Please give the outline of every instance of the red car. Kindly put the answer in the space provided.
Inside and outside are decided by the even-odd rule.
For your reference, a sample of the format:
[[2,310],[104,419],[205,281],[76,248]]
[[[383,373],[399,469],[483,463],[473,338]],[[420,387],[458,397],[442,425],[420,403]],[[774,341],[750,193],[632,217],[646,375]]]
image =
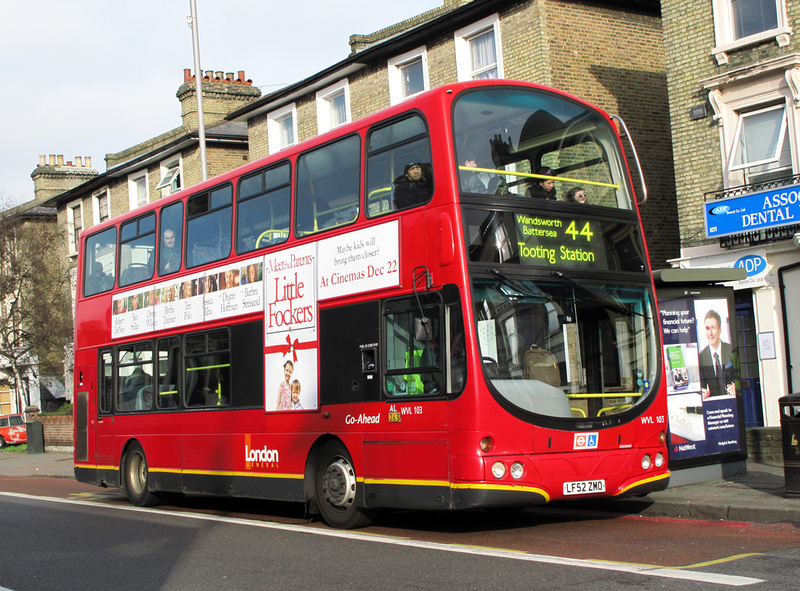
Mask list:
[[27,443],[27,430],[24,417],[23,415],[2,415],[0,418],[0,449],[4,448],[8,444]]

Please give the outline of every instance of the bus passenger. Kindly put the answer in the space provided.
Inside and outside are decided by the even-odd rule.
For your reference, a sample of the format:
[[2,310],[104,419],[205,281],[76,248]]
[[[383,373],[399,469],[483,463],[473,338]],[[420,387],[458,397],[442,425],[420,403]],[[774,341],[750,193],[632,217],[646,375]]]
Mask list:
[[395,209],[404,209],[427,201],[430,197],[432,193],[432,188],[430,183],[430,179],[426,178],[422,163],[418,162],[413,162],[406,165],[403,177],[398,177],[394,182],[394,197]]
[[565,198],[567,202],[575,202],[583,204],[589,203],[587,197],[586,191],[581,187],[572,187],[567,193]]
[[91,295],[102,292],[107,291],[113,287],[113,280],[108,275],[104,273],[102,262],[96,261],[92,265],[92,272],[87,281],[87,295]]
[[174,272],[180,269],[180,248],[176,246],[176,239],[175,232],[168,228],[163,231],[162,239],[162,243],[159,261],[159,273],[163,275]]
[[[460,180],[462,189],[467,192],[474,193],[486,193],[487,189],[486,185],[478,173],[473,170],[460,170]],[[464,167],[473,168],[477,168],[477,162],[473,154],[468,154],[464,162]]]
[[[526,196],[534,198],[542,198],[550,200],[556,200],[555,180],[551,178],[537,178],[532,186],[530,186],[526,192]],[[540,167],[537,171],[537,175],[550,177],[555,176],[555,171],[548,167]]]

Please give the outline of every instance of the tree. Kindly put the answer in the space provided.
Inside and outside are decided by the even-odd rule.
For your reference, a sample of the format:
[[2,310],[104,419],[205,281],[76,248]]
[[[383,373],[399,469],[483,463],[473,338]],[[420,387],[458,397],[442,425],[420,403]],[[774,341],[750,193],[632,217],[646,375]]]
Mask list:
[[47,375],[63,375],[64,346],[72,340],[72,314],[70,280],[70,265],[64,256],[54,210],[33,204],[26,204],[0,213],[0,361],[7,363],[19,402],[27,406],[28,400],[20,401],[26,385],[21,378],[37,357],[40,373]]

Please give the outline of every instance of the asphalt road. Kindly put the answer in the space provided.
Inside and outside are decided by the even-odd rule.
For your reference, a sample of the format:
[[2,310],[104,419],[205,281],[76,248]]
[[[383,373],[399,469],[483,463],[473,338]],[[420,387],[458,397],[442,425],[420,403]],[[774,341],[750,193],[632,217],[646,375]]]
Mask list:
[[353,532],[334,531],[319,522],[306,520],[298,505],[211,498],[189,498],[176,505],[144,510],[131,507],[118,489],[105,490],[58,478],[0,477],[0,535],[6,541],[0,571],[0,587],[12,590],[113,588],[118,589],[305,589],[331,586],[358,589],[406,588],[469,589],[617,589],[628,585],[643,589],[707,589],[722,586],[756,585],[771,589],[795,589],[800,555],[800,531],[792,524],[751,524],[573,512],[550,508],[509,513],[387,513],[375,526]]

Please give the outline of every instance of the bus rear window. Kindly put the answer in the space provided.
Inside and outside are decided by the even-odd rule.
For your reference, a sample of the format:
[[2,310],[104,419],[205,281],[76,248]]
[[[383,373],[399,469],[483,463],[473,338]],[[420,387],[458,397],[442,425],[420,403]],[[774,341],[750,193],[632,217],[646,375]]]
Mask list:
[[83,292],[85,297],[112,290],[114,284],[116,265],[116,252],[117,232],[116,228],[110,228],[88,237],[85,243]]

